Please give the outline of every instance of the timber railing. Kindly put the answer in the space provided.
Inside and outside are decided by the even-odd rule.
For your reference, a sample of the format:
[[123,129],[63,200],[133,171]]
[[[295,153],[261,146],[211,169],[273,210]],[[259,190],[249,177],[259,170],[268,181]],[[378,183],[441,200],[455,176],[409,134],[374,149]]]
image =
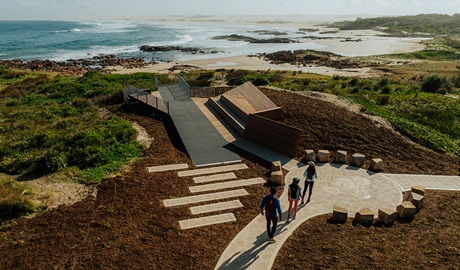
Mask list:
[[155,108],[156,109],[164,112],[168,114],[169,114],[169,102],[165,101],[164,100],[160,98],[155,96],[148,92],[150,90],[144,90],[138,89],[130,85],[128,85],[126,89],[123,92],[124,101],[128,103],[129,99],[134,99]]
[[179,84],[189,97],[190,97],[190,85],[179,75],[177,75]]

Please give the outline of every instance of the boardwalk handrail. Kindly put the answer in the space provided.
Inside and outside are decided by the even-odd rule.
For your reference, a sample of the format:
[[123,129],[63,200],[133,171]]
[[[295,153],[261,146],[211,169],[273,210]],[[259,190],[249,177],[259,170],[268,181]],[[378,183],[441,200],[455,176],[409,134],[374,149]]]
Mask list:
[[160,84],[157,76],[154,77],[155,81],[155,85],[158,90],[160,85]]
[[179,75],[177,75],[179,84],[189,97],[190,97],[190,85]]
[[154,96],[147,92],[140,89],[138,89],[130,85],[128,85],[126,89],[123,92],[124,101],[127,102],[129,98],[130,97],[142,102],[156,109],[164,112],[168,114],[169,114],[169,102],[165,101],[162,99],[158,97]]

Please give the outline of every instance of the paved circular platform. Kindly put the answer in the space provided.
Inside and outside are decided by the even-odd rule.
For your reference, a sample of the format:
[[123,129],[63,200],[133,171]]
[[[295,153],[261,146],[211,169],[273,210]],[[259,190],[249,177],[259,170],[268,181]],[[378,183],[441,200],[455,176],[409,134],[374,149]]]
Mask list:
[[[395,209],[402,201],[402,191],[394,181],[382,174],[374,173],[355,167],[344,165],[326,163],[328,164],[317,164],[317,170],[319,178],[315,182],[311,201],[307,204],[325,211],[331,212],[335,203],[347,209],[351,217],[355,213],[366,207],[373,211],[376,216],[379,208],[386,208]],[[304,178],[303,173],[307,167],[301,167],[291,171],[285,176],[286,185],[289,185],[295,176],[301,179],[300,186],[304,189]],[[306,197],[309,196],[307,191]]]

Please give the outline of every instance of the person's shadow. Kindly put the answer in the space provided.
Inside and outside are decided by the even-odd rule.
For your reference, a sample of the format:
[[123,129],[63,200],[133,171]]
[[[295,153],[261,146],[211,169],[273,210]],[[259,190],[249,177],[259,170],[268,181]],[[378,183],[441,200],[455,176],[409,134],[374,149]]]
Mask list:
[[[258,235],[253,243],[253,247],[242,253],[236,253],[231,257],[224,262],[217,270],[230,269],[246,269],[257,260],[259,259],[259,253],[263,251],[267,246],[272,243],[266,241],[268,237],[265,230],[262,234]],[[286,221],[281,224],[278,222],[277,228],[276,230],[275,237],[286,230],[285,226],[289,225]]]

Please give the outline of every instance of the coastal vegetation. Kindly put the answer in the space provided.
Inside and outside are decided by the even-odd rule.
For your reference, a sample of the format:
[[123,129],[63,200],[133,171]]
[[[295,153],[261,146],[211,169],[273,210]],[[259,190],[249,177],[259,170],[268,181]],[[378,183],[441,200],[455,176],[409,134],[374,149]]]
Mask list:
[[374,29],[386,32],[391,34],[410,35],[421,33],[440,35],[445,35],[460,34],[460,14],[449,15],[439,14],[421,14],[413,16],[382,17],[372,18],[364,18],[366,19],[359,18],[354,21],[348,21],[336,22],[330,25],[339,28],[342,30],[351,30]]
[[0,120],[2,124],[0,128],[0,172],[11,174],[34,173],[40,175],[50,174],[58,172],[78,174],[81,182],[87,184],[96,183],[106,178],[109,173],[116,173],[118,169],[128,161],[139,156],[143,148],[134,139],[136,131],[129,122],[111,113],[109,109],[112,104],[122,104],[121,90],[128,84],[134,83],[140,88],[154,88],[153,74],[141,73],[129,75],[107,75],[96,72],[89,72],[81,77],[73,77],[11,70],[6,68],[0,68]]
[[0,222],[32,213],[36,211],[37,207],[34,202],[30,199],[31,191],[19,182],[10,180],[0,179]]

